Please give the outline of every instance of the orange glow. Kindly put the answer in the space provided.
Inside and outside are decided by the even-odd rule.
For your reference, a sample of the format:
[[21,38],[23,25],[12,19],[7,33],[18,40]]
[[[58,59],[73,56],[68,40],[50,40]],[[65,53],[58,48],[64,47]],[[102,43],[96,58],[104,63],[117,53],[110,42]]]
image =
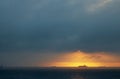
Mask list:
[[86,53],[79,51],[75,52],[73,52],[61,55],[56,59],[54,61],[47,63],[47,66],[51,66],[64,67],[75,67],[83,65],[86,65],[90,67],[106,66],[120,66],[120,62],[119,64],[120,60],[120,58],[118,56],[110,55],[112,54],[98,53]]
[[52,66],[51,64],[52,67],[54,65],[58,67],[76,67],[86,65],[90,67],[97,67],[101,64],[97,63],[91,63],[87,62],[84,64],[81,62],[54,62]]

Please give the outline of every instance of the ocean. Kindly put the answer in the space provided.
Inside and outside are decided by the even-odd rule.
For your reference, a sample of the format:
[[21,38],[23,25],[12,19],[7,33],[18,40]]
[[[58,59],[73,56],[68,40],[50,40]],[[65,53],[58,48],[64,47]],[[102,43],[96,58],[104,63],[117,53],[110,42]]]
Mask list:
[[13,69],[0,69],[0,79],[120,79],[120,69],[93,69],[95,68],[91,69],[87,69],[69,68],[65,69],[67,68],[30,68],[32,69],[28,68],[15,68]]

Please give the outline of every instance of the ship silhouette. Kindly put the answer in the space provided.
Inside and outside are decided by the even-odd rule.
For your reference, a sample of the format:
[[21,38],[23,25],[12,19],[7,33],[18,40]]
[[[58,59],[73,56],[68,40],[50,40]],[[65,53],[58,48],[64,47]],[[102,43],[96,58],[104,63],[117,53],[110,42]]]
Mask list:
[[88,66],[87,65],[84,65],[80,66],[77,67],[81,68],[88,68]]

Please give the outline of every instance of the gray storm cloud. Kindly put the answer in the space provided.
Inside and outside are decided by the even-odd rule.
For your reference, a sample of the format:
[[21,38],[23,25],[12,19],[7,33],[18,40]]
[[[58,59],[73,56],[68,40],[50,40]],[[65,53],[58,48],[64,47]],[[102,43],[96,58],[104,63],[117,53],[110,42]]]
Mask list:
[[116,0],[63,0],[1,0],[0,3],[0,51],[3,52],[33,51],[48,52],[65,52],[79,50],[89,52],[120,52],[120,21],[120,12],[119,5],[120,1]]

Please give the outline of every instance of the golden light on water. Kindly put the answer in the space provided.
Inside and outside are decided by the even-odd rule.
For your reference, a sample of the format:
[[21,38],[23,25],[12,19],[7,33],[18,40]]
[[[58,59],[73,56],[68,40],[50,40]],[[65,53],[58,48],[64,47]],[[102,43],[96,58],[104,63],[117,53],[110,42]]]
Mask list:
[[119,56],[111,55],[112,54],[100,53],[87,53],[79,51],[75,52],[71,52],[63,54],[57,57],[53,60],[51,62],[47,62],[45,65],[45,66],[49,66],[64,67],[76,67],[85,65],[89,67],[97,67],[102,66],[113,67],[113,66],[115,67],[120,66],[120,60]]

